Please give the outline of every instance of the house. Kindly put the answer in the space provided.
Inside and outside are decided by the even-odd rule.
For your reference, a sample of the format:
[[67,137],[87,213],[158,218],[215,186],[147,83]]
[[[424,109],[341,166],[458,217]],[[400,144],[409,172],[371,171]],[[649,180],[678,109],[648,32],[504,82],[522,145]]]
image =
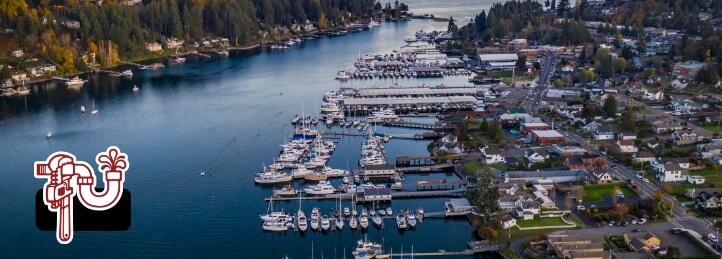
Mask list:
[[530,136],[531,140],[536,143],[540,145],[548,145],[556,143],[562,143],[565,139],[564,135],[555,130],[532,130]]
[[556,170],[554,171],[508,171],[500,175],[496,175],[500,178],[505,182],[521,181],[526,182],[530,182],[539,181],[541,185],[546,185],[540,182],[550,181],[554,183],[571,182],[578,181],[582,181],[588,177],[588,172],[585,170]]
[[519,205],[516,209],[516,213],[518,218],[522,218],[523,220],[527,220],[534,219],[534,215],[536,215],[540,214],[541,210],[539,203],[535,201],[529,200],[527,200],[522,202],[521,201],[520,206]]
[[574,71],[574,67],[573,67],[569,65],[566,65],[562,67],[561,70],[563,72],[572,72]]
[[682,130],[683,128],[681,125],[669,123],[665,123],[661,124],[657,124],[652,126],[653,132],[657,134],[661,134],[673,132],[677,130]]
[[535,163],[544,162],[546,158],[550,157],[547,154],[546,157],[538,153],[532,149],[529,149],[524,152],[525,156],[527,159],[531,164]]
[[474,206],[472,206],[466,198],[456,198],[454,199],[450,199],[450,201],[449,202],[445,202],[445,211],[448,213],[464,213],[471,212],[474,210]]
[[588,119],[584,121],[583,121],[579,128],[586,132],[596,132],[596,130],[601,124],[597,122],[592,119]]
[[567,168],[571,170],[576,169],[584,169],[589,171],[597,167],[603,166],[606,162],[605,158],[597,154],[590,154],[588,155],[578,155],[570,156],[565,159],[564,164]]
[[634,157],[631,159],[635,162],[649,162],[654,161],[656,160],[652,153],[648,151],[640,151],[636,154],[632,156]]
[[671,83],[670,81],[670,86],[672,89],[679,90],[686,88],[688,84],[687,80],[683,79],[674,79]]
[[37,69],[38,70],[43,73],[52,73],[56,72],[57,67],[55,66],[57,65],[49,64],[43,64],[45,65],[38,66]]
[[610,126],[601,126],[596,129],[596,130],[593,135],[595,140],[609,140],[614,138],[614,131],[612,127]]
[[167,48],[177,48],[183,46],[184,42],[184,40],[180,40],[173,37],[166,40],[166,44]]
[[637,137],[636,133],[632,132],[620,132],[617,137],[617,139],[626,140],[633,140],[637,139]]
[[[546,241],[546,244],[548,248],[556,253],[556,257],[561,258],[579,258],[610,259],[609,251],[604,251],[605,245],[605,241],[603,237],[594,235],[580,236],[576,235],[572,236],[568,235],[549,235]],[[607,255],[602,255],[606,252]]]
[[687,176],[687,182],[691,184],[704,184],[705,180],[706,179],[702,176],[695,176],[689,175],[691,176]]
[[380,164],[376,165],[366,165],[364,168],[364,176],[374,176],[387,175],[391,175],[395,174],[396,170],[395,166],[394,165],[386,164]]
[[655,140],[650,140],[646,143],[647,147],[648,147],[652,149],[657,148],[659,145],[657,141]]
[[678,77],[684,77],[691,78],[695,76],[697,72],[707,64],[706,62],[692,61],[687,61],[685,62],[680,62],[675,64],[672,73],[673,76]]
[[691,189],[687,189],[685,193],[686,196],[691,199],[694,199],[695,203],[695,207],[700,208],[717,208],[722,207],[722,188],[695,188]]
[[545,123],[535,122],[531,123],[522,123],[521,125],[521,129],[520,129],[522,133],[527,134],[531,132],[533,130],[550,130],[550,126]]
[[600,167],[598,167],[590,171],[590,174],[588,178],[588,182],[595,184],[607,184],[612,182],[613,178],[611,174],[609,173],[607,169]]
[[645,89],[643,93],[643,94],[642,98],[646,100],[657,101],[659,101],[663,100],[664,96],[664,94],[662,90],[660,89],[655,89],[649,90],[651,89]]
[[539,191],[534,191],[533,194],[535,198],[535,201],[539,202],[541,207],[544,208],[556,208],[556,205],[553,200],[546,195]]
[[18,50],[11,52],[11,56],[16,57],[22,57],[24,54],[25,53],[21,50]]
[[722,155],[715,155],[709,159],[709,163],[710,162],[717,165],[722,165]]
[[681,168],[685,169],[689,169],[691,164],[688,158],[684,157],[680,157],[678,158],[665,158],[650,162],[650,165],[657,171],[661,171],[664,164],[676,164],[680,166]]
[[622,153],[635,153],[639,151],[639,150],[635,145],[633,140],[629,140],[621,139],[614,144],[613,148]]
[[80,23],[78,21],[72,20],[68,20],[60,23],[65,26],[69,29],[79,29],[80,27]]
[[501,154],[501,153],[500,149],[493,149],[486,147],[482,149],[481,148],[482,158],[487,164],[501,163],[505,163],[505,159]]
[[516,219],[510,216],[508,216],[500,222],[500,225],[502,229],[508,229],[514,226],[516,226]]
[[648,231],[639,232],[627,233],[623,234],[624,240],[632,251],[641,251],[643,250],[649,252],[653,251],[652,246],[658,246],[661,244],[661,240],[657,236],[652,233]]
[[656,176],[657,179],[662,182],[674,182],[687,181],[687,176],[689,175],[688,171],[683,169],[677,164],[665,164],[660,167]]
[[149,42],[144,44],[147,50],[152,52],[157,51],[161,51],[162,49],[162,45],[156,42]]
[[364,200],[367,201],[391,201],[392,197],[390,188],[365,188],[364,191]]
[[13,71],[11,74],[12,79],[16,81],[22,81],[26,79],[27,79],[27,75],[25,72],[21,71]]
[[679,130],[672,133],[673,140],[675,145],[679,146],[691,144],[695,144],[703,141],[703,140],[711,138],[712,134],[706,131],[702,130],[693,130],[681,131]]
[[499,208],[505,210],[512,211],[521,206],[521,202],[525,201],[524,196],[528,194],[525,192],[517,192],[509,194],[505,194],[501,192],[500,191],[500,196],[498,202]]
[[696,149],[699,156],[699,157],[707,159],[711,158],[716,155],[721,155],[722,153],[722,142],[717,141],[719,142],[714,142],[702,144],[698,144]]

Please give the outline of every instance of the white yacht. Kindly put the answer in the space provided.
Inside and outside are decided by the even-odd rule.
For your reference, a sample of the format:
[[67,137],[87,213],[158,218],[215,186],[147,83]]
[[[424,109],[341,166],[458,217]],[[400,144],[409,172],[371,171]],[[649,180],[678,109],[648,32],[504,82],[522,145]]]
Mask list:
[[342,80],[346,80],[351,78],[351,76],[345,71],[338,71],[337,76],[336,74],[336,79]]
[[310,170],[308,170],[305,166],[301,166],[296,169],[293,169],[291,174],[293,175],[293,178],[304,178],[307,174],[314,173],[314,171]]
[[379,227],[383,224],[383,221],[381,217],[379,216],[372,216],[372,221],[374,224],[375,225]]
[[343,229],[344,223],[342,219],[340,218],[342,217],[336,217],[335,220],[335,225],[338,230],[339,230]]
[[386,211],[382,209],[377,212],[382,216],[386,216]]
[[387,214],[387,215],[392,216],[393,212],[391,208],[392,207],[387,207],[385,210]]
[[349,177],[348,176],[344,176],[342,181],[344,182],[342,183],[348,184],[349,182]]
[[283,182],[292,181],[293,180],[292,175],[289,174],[284,172],[281,172],[273,170],[269,170],[259,173],[257,173],[254,178],[255,182],[260,184],[275,183],[279,183]]
[[312,172],[307,174],[306,174],[302,177],[307,181],[324,181],[328,179],[328,176],[322,173],[316,172]]
[[386,119],[394,119],[398,118],[398,117],[393,109],[384,109],[384,110],[373,112],[371,116],[381,119],[385,120]]
[[409,212],[406,216],[406,220],[408,224],[409,227],[415,227],[416,223],[417,223],[417,219],[413,212]]
[[132,70],[128,69],[127,70],[123,70],[121,74],[124,76],[131,76],[133,75]]
[[287,231],[288,229],[288,222],[281,220],[274,220],[272,221],[265,221],[262,226],[263,230],[270,231]]
[[396,216],[397,227],[400,229],[404,229],[407,228],[407,224],[406,219],[403,215],[400,214]]
[[321,172],[329,177],[342,177],[349,174],[349,172],[345,170],[339,169],[333,169],[329,167],[325,166]]
[[343,211],[345,216],[347,217],[350,216],[351,212],[350,213],[350,208],[346,207],[345,207]]
[[312,210],[311,215],[311,219],[316,219],[316,220],[320,219],[320,215],[319,210],[317,207],[314,207]]
[[321,222],[320,227],[321,225],[322,230],[328,230],[330,227],[330,221],[328,217],[329,216],[323,215],[322,219],[321,217]]
[[88,81],[80,79],[78,76],[75,76],[75,77],[67,81],[66,80],[66,85],[69,86],[80,86],[85,85],[83,84]]
[[299,160],[298,156],[291,154],[281,154],[276,161],[279,162],[294,162]]
[[306,217],[304,213],[300,210],[299,209],[297,216],[297,224],[300,231],[306,231],[308,226],[308,222]]
[[324,112],[337,112],[341,110],[341,107],[336,103],[330,102],[326,102],[328,103],[323,103],[321,106],[321,111]]
[[81,113],[85,113],[85,109],[86,110],[84,105],[80,107],[82,108],[80,109],[81,111]]
[[312,230],[318,230],[319,226],[319,219],[311,219],[310,223]]
[[321,181],[319,184],[305,188],[304,191],[308,194],[315,195],[319,195],[332,194],[337,190],[326,181]]
[[349,228],[354,229],[356,229],[358,226],[358,222],[356,218],[357,217],[351,217],[349,221]]
[[216,53],[220,54],[218,55],[224,56],[228,56],[229,54],[226,50],[222,50]]
[[362,229],[366,229],[368,227],[369,223],[368,216],[366,215],[361,215],[359,219],[359,224]]

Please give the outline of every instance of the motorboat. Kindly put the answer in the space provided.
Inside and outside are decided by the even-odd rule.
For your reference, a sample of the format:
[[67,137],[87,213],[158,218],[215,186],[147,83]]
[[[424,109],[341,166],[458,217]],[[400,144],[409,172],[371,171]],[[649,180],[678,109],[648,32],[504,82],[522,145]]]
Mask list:
[[277,196],[295,196],[299,191],[295,189],[294,189],[292,185],[286,185],[281,189],[275,189],[273,190],[273,194]]
[[68,86],[80,86],[85,85],[83,84],[88,81],[80,79],[78,76],[75,76],[75,77],[65,82],[67,83],[64,83]]
[[312,210],[311,215],[311,219],[316,219],[316,220],[320,219],[320,215],[319,210],[317,207],[314,207]]
[[328,179],[328,176],[325,174],[317,172],[313,172],[304,175],[303,178],[308,181],[324,181]]
[[373,222],[375,226],[380,227],[383,223],[383,221],[381,217],[379,216],[372,216],[372,222]]
[[416,210],[419,215],[420,216],[424,214],[424,210],[423,207],[418,207],[417,210]]
[[341,107],[336,103],[331,102],[327,102],[322,104],[320,110],[323,112],[337,112],[341,110]]
[[123,70],[121,73],[121,75],[126,76],[131,76],[133,75],[132,70],[128,69],[127,70]]
[[270,231],[287,231],[288,229],[288,222],[286,222],[282,220],[275,220],[271,221],[265,221],[262,226],[263,230]]
[[386,216],[386,211],[382,209],[377,212],[382,216]]
[[276,161],[279,162],[295,162],[299,160],[299,158],[297,155],[284,153],[285,154],[280,155]]
[[335,220],[335,224],[336,228],[340,230],[343,229],[344,223],[342,219],[340,218],[342,217],[336,217]]
[[351,76],[345,71],[338,71],[336,77],[336,79],[342,80],[346,80],[351,78]]
[[342,183],[348,184],[349,182],[349,177],[348,176],[344,176],[342,181],[344,182]]
[[350,209],[347,207],[345,207],[344,210],[344,214],[346,217],[350,216],[351,212],[350,214]]
[[311,219],[310,223],[312,230],[318,230],[319,226],[319,220],[317,219]]
[[50,139],[52,136],[52,132],[49,131],[46,135],[47,139]]
[[354,175],[354,181],[355,183],[359,183],[360,181],[360,177],[358,175]]
[[328,230],[330,227],[330,221],[328,216],[324,215],[323,215],[321,219],[321,225],[320,225],[322,230]]
[[301,231],[306,231],[308,226],[308,222],[306,217],[303,211],[299,210],[297,216],[297,221],[298,229]]
[[329,184],[325,183],[325,181],[322,181],[322,182],[316,185],[305,188],[304,191],[308,194],[314,195],[318,195],[333,194],[336,190],[334,187]]
[[300,166],[297,168],[292,170],[291,174],[293,175],[293,178],[305,178],[306,175],[313,173],[316,173],[312,170],[308,170],[305,166]]
[[355,249],[355,252],[362,252],[364,253],[375,254],[383,252],[382,249],[382,245],[380,244],[371,242],[372,241],[365,240],[359,240]]
[[86,110],[84,105],[80,107],[82,108],[80,109],[81,113],[85,113],[85,109]]
[[358,226],[358,222],[356,218],[357,217],[351,217],[349,221],[349,228],[354,229],[356,229]]
[[138,92],[139,90],[140,89],[136,86],[138,85],[134,85],[132,89],[133,92]]
[[400,229],[404,229],[407,228],[407,222],[405,216],[401,214],[400,214],[396,216],[397,227]]
[[417,219],[414,213],[410,212],[406,214],[406,220],[408,224],[409,227],[415,227],[416,223],[417,223]]
[[222,50],[216,53],[220,54],[218,55],[224,56],[228,56],[229,54],[226,50]]
[[269,170],[265,172],[258,173],[255,175],[254,180],[255,182],[260,184],[273,183],[279,183],[283,182],[292,181],[293,180],[292,175],[284,172],[281,172],[273,170]]
[[329,177],[341,177],[349,174],[349,172],[345,170],[339,169],[332,169],[329,167],[324,167],[322,171],[322,173],[328,176]]
[[403,40],[406,41],[404,42],[411,43],[416,42],[418,40],[415,38],[407,38]]
[[392,207],[387,207],[385,210],[387,215],[392,216],[393,212],[391,208]]
[[299,122],[300,118],[301,117],[297,114],[293,117],[292,122],[292,124],[297,124]]
[[366,215],[362,215],[359,219],[359,224],[362,229],[364,229],[368,228],[369,223],[368,216]]

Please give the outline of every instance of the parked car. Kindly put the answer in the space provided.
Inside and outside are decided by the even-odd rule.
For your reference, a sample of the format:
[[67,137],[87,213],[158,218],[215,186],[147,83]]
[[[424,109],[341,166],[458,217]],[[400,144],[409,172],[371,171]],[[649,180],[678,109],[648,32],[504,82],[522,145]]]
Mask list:
[[643,180],[645,183],[649,183],[650,182],[647,178],[643,178]]
[[630,223],[626,221],[625,221],[621,223],[621,226],[625,226],[625,227]]
[[633,221],[632,219],[630,223],[633,224],[637,224],[637,220],[635,219],[633,219]]
[[597,206],[593,204],[589,207],[591,208],[595,208]]
[[710,241],[715,242],[717,242],[717,237],[713,234],[709,233],[711,234],[708,234],[708,239],[709,237]]
[[585,206],[583,205],[578,205],[577,208],[579,210],[585,210]]
[[643,218],[639,219],[639,220],[637,224],[642,224],[646,223],[647,219],[646,221],[646,218]]
[[706,236],[703,236],[702,239],[704,242],[709,243],[710,243],[710,239]]
[[644,230],[640,229],[634,229],[633,232],[641,232]]
[[608,227],[609,225],[610,227],[615,225],[616,222],[615,221],[611,221],[608,223]]
[[682,230],[678,229],[674,229],[673,232],[675,234],[681,234],[682,232]]

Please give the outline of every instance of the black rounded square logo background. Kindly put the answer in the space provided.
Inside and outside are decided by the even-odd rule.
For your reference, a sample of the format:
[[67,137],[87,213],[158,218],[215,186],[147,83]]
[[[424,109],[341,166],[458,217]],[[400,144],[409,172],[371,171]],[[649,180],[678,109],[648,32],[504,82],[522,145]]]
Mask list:
[[[73,227],[74,231],[124,231],[129,229],[131,224],[131,194],[127,189],[123,189],[123,193],[121,198],[115,206],[105,211],[97,211],[86,208],[79,200],[77,194],[73,199]],[[56,213],[49,210],[48,206],[44,204],[43,195],[43,189],[40,189],[36,194],[35,202],[36,206],[36,225],[39,230],[44,231],[56,231],[57,219]],[[96,188],[96,192],[102,192],[104,189]]]

